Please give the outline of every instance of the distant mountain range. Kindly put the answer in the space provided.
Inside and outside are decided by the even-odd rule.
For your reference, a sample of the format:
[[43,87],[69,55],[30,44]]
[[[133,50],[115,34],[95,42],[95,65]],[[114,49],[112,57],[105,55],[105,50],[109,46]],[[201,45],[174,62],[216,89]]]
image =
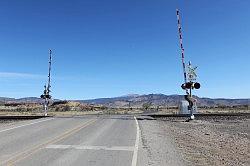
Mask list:
[[[136,107],[140,107],[145,103],[150,103],[154,106],[178,106],[180,102],[184,99],[183,95],[174,95],[154,94],[142,95],[134,94],[130,94],[132,95],[127,95],[119,97],[107,98],[102,98],[87,100],[70,100],[72,101],[90,104],[94,104],[103,105],[109,107],[129,107],[127,106]],[[227,99],[221,98],[217,99],[205,98],[200,98],[196,96],[195,97],[197,100],[197,105],[200,106],[227,106],[246,105],[250,105],[250,99]],[[13,98],[8,98],[0,97],[0,103],[8,103],[12,102],[23,103],[43,103],[43,100],[39,98],[35,97],[30,97],[17,99]],[[59,99],[55,99],[56,102]]]
[[[142,106],[145,103],[150,103],[154,106],[178,106],[183,99],[184,101],[184,99],[183,95],[172,95],[156,94],[140,95],[136,95],[132,94],[134,95],[129,95],[125,96],[110,98],[103,98],[88,100],[80,100],[80,102],[82,102],[92,104],[99,104],[104,105],[110,107],[128,107],[126,106],[138,107]],[[250,99],[225,99],[221,98],[217,99],[205,98],[200,98],[196,96],[194,96],[197,100],[197,105],[200,106],[224,106],[245,105],[250,105]]]
[[[36,97],[29,97],[21,98],[17,99],[13,98],[0,97],[0,103],[43,103],[44,101],[43,99]],[[58,99],[54,99],[54,101],[58,101]]]

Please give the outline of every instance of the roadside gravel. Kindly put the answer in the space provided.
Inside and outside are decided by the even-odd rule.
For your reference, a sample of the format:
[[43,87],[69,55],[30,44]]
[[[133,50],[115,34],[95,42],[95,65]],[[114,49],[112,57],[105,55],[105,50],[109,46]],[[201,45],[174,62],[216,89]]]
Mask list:
[[175,145],[175,143],[169,132],[165,130],[165,122],[161,121],[149,120],[139,120],[140,134],[140,141],[138,157],[138,166],[179,166],[186,165],[183,160],[182,157],[178,151],[178,149]]
[[196,120],[188,122],[181,120],[173,119],[169,120],[165,119],[164,124],[167,131],[170,131],[175,140],[175,142],[178,146],[184,157],[188,163],[188,165],[205,165],[209,166],[234,165],[250,165],[250,121],[249,117],[233,118],[228,118],[224,119],[215,117],[205,120]]

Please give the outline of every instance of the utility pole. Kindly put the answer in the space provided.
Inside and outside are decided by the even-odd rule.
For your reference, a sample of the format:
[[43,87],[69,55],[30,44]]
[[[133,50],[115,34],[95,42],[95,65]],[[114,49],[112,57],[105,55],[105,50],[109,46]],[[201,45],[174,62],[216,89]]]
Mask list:
[[52,56],[52,52],[53,51],[49,50],[49,63],[48,76],[48,80],[47,85],[45,83],[44,90],[43,94],[40,96],[43,100],[44,98],[44,114],[46,117],[48,113],[48,109],[49,101],[50,100],[52,96],[50,95],[51,89],[50,91],[51,85],[50,86],[51,82],[51,64]]
[[197,82],[193,82],[196,80],[197,76],[196,72],[194,71],[198,68],[196,67],[192,67],[191,63],[190,61],[187,67],[188,68],[188,72],[186,71],[186,67],[184,53],[183,41],[181,24],[180,17],[180,13],[178,9],[176,11],[177,16],[177,20],[179,37],[181,52],[182,67],[183,69],[184,83],[181,85],[182,89],[186,91],[185,100],[187,100],[189,104],[188,109],[190,113],[190,120],[193,120],[194,118],[194,114],[193,114],[195,110],[194,110],[195,108],[193,107],[195,103],[196,105],[196,99],[192,97],[192,89],[198,89],[200,88],[200,84]]

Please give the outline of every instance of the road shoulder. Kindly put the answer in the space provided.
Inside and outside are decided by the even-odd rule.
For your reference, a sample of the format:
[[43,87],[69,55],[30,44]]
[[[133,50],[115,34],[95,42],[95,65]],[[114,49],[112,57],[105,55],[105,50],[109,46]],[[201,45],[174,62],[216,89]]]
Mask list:
[[178,165],[179,166],[186,165],[174,142],[173,138],[167,128],[164,128],[164,123],[163,121],[151,120],[139,120],[140,132],[140,142],[139,147],[138,162],[138,166],[150,165],[151,166],[174,166]]

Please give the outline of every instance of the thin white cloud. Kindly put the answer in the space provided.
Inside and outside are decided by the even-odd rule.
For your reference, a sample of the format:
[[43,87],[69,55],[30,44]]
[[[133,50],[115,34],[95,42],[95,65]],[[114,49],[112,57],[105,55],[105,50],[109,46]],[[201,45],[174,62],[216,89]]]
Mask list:
[[18,78],[29,79],[41,79],[46,78],[46,76],[37,74],[25,73],[9,72],[0,72],[0,78],[10,78],[14,79]]

